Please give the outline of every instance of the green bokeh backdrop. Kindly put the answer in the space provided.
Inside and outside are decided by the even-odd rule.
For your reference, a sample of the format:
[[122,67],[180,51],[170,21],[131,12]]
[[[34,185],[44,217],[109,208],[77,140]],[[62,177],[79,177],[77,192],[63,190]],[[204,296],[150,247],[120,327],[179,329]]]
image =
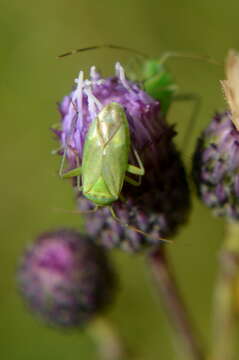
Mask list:
[[[1,128],[0,156],[1,160],[1,196],[0,325],[0,360],[67,360],[75,358],[85,360],[98,359],[95,347],[86,333],[77,332],[66,334],[45,327],[26,311],[16,291],[15,270],[22,250],[39,232],[59,226],[81,226],[80,216],[53,211],[57,208],[73,209],[74,205],[72,190],[68,184],[59,180],[57,173],[60,160],[49,153],[56,146],[51,139],[50,126],[58,120],[56,102],[71,89],[73,80],[80,69],[87,70],[92,63],[100,67],[106,74],[110,74],[116,59],[126,63],[129,55],[119,51],[107,50],[86,53],[56,61],[56,55],[73,48],[103,43],[112,43],[135,48],[156,57],[166,50],[188,51],[212,56],[222,61],[229,47],[239,48],[238,23],[239,1],[205,0],[198,1],[186,0],[121,0],[81,1],[53,0],[32,1],[28,0],[1,0],[0,25],[0,74]],[[121,287],[115,306],[108,312],[108,316],[119,330],[129,345],[136,348],[142,355],[142,359],[153,360],[159,359],[170,360],[174,357],[170,337],[170,329],[166,317],[151,288],[149,272],[142,256],[133,256],[115,250],[112,255],[121,279]],[[180,284],[188,305],[193,312],[205,340],[209,340],[211,310],[212,288],[216,269],[217,253],[223,234],[223,222],[215,218],[195,199],[193,211],[188,225],[183,228],[170,250]],[[214,110],[223,108],[224,104],[218,80],[223,78],[223,68],[206,63],[187,60],[171,60],[170,67],[183,91],[199,92],[204,99],[195,131],[192,135],[191,150],[200,131],[207,123]],[[169,121],[177,124],[177,128],[182,134],[191,110],[191,104],[174,104]],[[184,158],[189,162],[191,154],[189,150]]]

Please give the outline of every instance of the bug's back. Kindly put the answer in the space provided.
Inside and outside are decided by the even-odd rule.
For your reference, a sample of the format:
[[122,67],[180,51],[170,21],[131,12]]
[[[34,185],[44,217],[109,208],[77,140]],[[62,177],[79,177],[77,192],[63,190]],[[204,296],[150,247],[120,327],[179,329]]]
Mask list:
[[82,170],[83,193],[86,198],[99,205],[106,205],[110,204],[118,199],[122,188],[128,163],[130,140],[128,123],[126,115],[122,106],[117,103],[110,103],[104,107],[92,123],[89,129],[86,139],[83,152]]

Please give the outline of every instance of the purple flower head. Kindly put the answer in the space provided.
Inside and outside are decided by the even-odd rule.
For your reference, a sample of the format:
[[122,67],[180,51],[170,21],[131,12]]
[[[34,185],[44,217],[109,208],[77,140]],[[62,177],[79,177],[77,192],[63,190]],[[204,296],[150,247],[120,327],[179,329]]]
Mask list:
[[105,252],[99,247],[93,243],[91,238],[82,235],[72,230],[62,230],[64,229],[41,234],[34,244],[25,253],[22,258],[21,265],[18,270],[18,277],[21,293],[24,298],[31,309],[39,315],[43,320],[52,325],[62,327],[73,327],[83,325],[94,315],[102,310],[110,301],[113,294],[114,287],[114,278],[111,267],[108,262]]
[[213,209],[215,215],[224,216],[232,220],[239,220],[239,100],[239,54],[233,50],[230,50],[225,63],[226,80],[220,81],[230,110],[216,115],[201,136],[198,142],[194,156],[193,163],[193,175],[199,196],[208,207]]
[[[119,247],[132,251],[140,250],[146,245],[153,245],[160,242],[160,237],[171,237],[182,223],[186,221],[190,205],[189,190],[185,172],[181,158],[173,142],[175,132],[172,127],[167,124],[160,110],[160,103],[146,93],[135,83],[128,80],[121,65],[117,62],[115,77],[102,78],[93,66],[90,71],[90,79],[83,80],[83,71],[79,75],[76,87],[70,95],[65,97],[59,107],[61,115],[61,130],[59,134],[59,138],[69,164],[69,169],[81,164],[82,158],[82,152],[86,135],[90,124],[105,105],[115,102],[123,106],[129,125],[131,146],[130,144],[129,164],[137,165],[132,149],[137,150],[145,170],[141,185],[136,187],[125,182],[121,194],[124,200],[118,200],[112,204],[115,212],[121,222],[129,225],[148,234],[144,235],[125,226],[113,219],[108,208],[103,208],[92,214],[87,216],[86,223],[87,231],[97,238],[99,242],[107,247]],[[95,206],[78,193],[79,208],[83,211],[91,209]],[[135,180],[139,180],[136,175]]]
[[216,114],[207,128],[203,133],[200,138],[197,145],[193,160],[193,176],[199,196],[208,207],[213,209],[214,215],[225,216],[233,220],[239,220],[239,133],[236,129],[232,121],[232,117],[231,112],[227,112]]
[[158,101],[156,101],[139,88],[137,84],[126,79],[123,67],[117,62],[115,68],[116,73],[114,77],[104,78],[96,71],[95,67],[91,67],[90,74],[90,79],[83,79],[84,75],[81,70],[78,77],[75,81],[77,86],[67,97],[66,95],[58,107],[61,115],[61,129],[58,135],[62,147],[66,152],[66,157],[69,163],[70,167],[74,167],[81,162],[84,143],[89,126],[103,107],[108,104],[115,102],[121,104],[125,110],[129,124],[131,137],[131,141],[136,149],[140,151],[146,146],[159,137],[161,132],[161,126],[158,120],[160,113],[160,106]]

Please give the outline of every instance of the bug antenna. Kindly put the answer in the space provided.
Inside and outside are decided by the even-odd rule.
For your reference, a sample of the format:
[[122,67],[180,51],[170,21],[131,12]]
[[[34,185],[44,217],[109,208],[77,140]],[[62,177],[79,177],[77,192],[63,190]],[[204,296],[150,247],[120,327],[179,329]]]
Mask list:
[[163,54],[160,59],[160,64],[164,64],[168,59],[173,58],[179,58],[195,60],[200,61],[205,61],[212,64],[216,65],[220,65],[223,66],[223,64],[222,64],[213,58],[209,56],[205,55],[201,55],[188,53],[184,53],[178,52],[169,51],[164,53]]
[[[121,224],[122,226],[126,227],[131,230],[147,237],[150,238],[150,235],[143,231],[135,227],[121,221],[120,218],[118,218],[114,211],[114,210],[111,205],[110,210],[111,214],[114,220]],[[169,243],[172,241],[163,238],[159,238],[160,241]]]
[[103,48],[107,48],[111,49],[127,51],[135,54],[145,58],[148,58],[148,55],[140,51],[130,48],[122,46],[120,46],[112,44],[101,44],[103,45],[99,45],[82,48],[71,50],[56,57],[59,59],[68,56],[73,55],[78,53],[87,51],[100,49]]

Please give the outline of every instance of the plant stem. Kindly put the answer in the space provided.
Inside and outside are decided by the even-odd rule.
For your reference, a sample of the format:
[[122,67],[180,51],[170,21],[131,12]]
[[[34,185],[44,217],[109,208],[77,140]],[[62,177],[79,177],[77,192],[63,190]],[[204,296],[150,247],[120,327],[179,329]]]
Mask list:
[[220,254],[220,258],[218,278],[215,290],[214,317],[212,353],[211,360],[233,360],[233,343],[235,319],[234,308],[234,295],[235,293],[234,288],[236,279],[239,274],[239,225],[235,223],[228,224],[224,243]]
[[99,353],[102,360],[125,360],[130,359],[129,357],[128,350],[122,340],[113,326],[108,320],[102,317],[97,317],[87,329],[91,337],[92,337],[98,348]]
[[164,246],[161,246],[150,253],[150,261],[154,276],[158,284],[162,300],[167,311],[168,316],[175,330],[183,351],[187,353],[188,357],[193,360],[204,360],[205,358],[201,344],[195,334],[195,330],[190,318],[175,280],[172,269],[168,261]]

